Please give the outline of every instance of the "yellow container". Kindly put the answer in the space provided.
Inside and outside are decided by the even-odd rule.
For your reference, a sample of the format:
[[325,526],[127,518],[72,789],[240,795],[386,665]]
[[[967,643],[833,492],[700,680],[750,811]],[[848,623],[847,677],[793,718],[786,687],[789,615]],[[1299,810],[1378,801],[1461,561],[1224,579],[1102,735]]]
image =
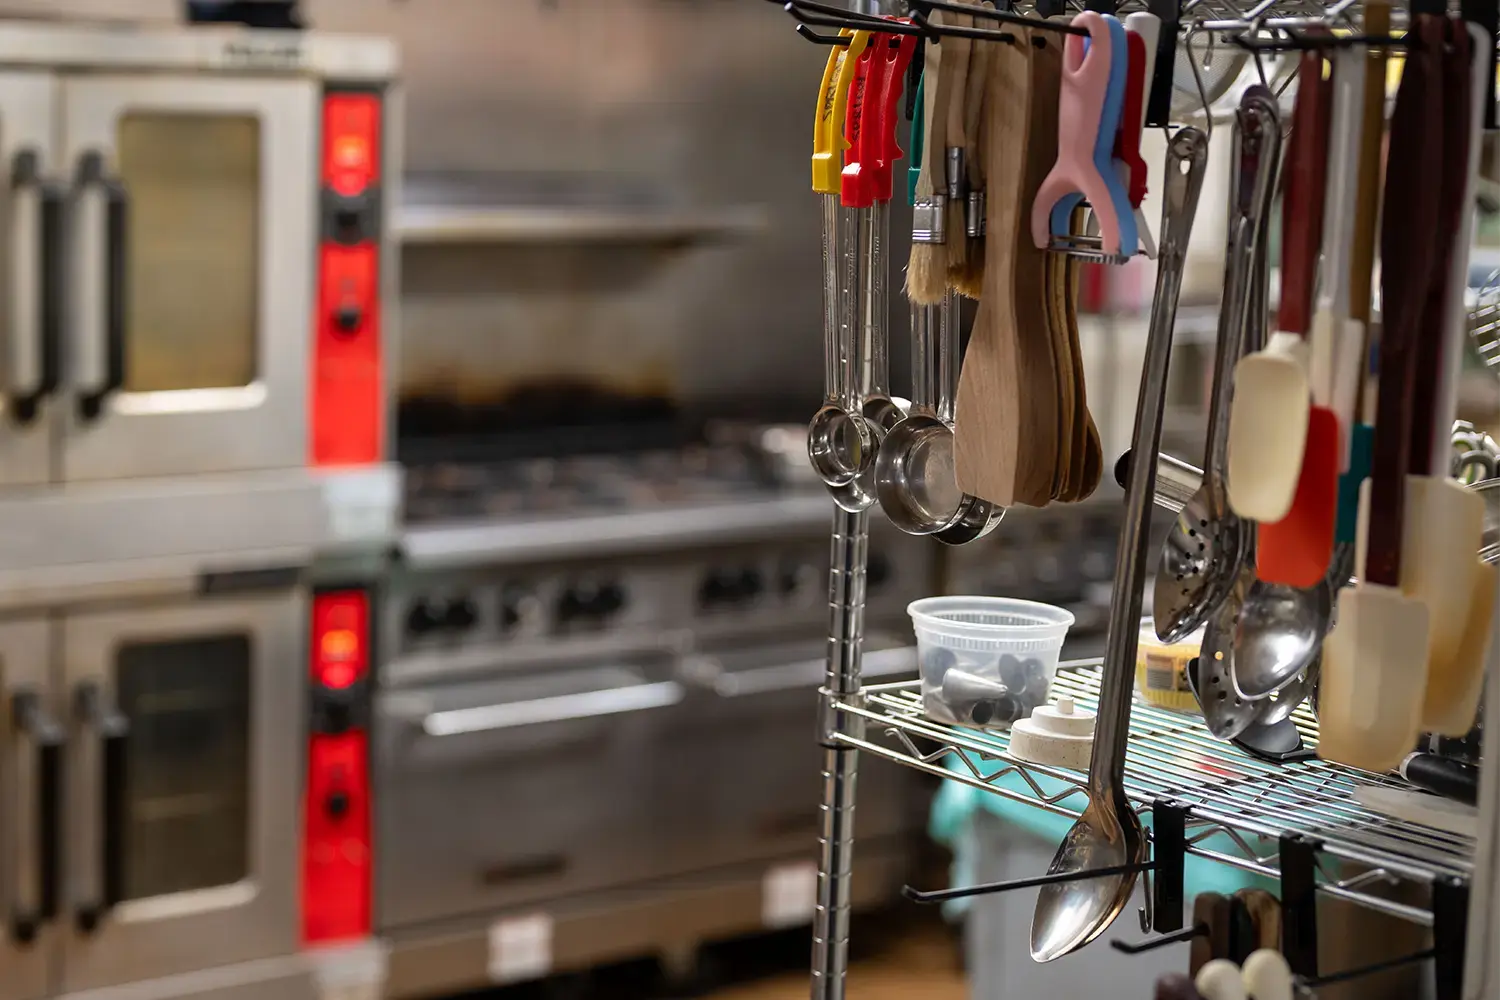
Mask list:
[[1136,669],[1136,690],[1145,701],[1159,707],[1180,711],[1199,712],[1199,707],[1192,693],[1187,674],[1187,664],[1200,653],[1203,634],[1202,628],[1180,642],[1173,644],[1166,643],[1157,638],[1153,623],[1147,618],[1141,625],[1138,643]]

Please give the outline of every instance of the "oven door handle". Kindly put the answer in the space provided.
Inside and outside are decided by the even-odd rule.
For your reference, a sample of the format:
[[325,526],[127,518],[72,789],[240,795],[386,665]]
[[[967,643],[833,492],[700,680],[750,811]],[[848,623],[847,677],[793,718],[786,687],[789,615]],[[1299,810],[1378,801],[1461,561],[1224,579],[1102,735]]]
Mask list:
[[[724,672],[715,677],[712,685],[715,692],[724,698],[736,698],[816,687],[824,676],[827,661],[820,659],[803,661],[737,672]],[[867,680],[913,671],[917,665],[914,647],[899,647],[865,653],[862,658],[861,677]]]
[[558,696],[426,713],[421,720],[421,727],[426,736],[445,737],[488,732],[517,727],[593,718],[676,705],[684,699],[684,687],[675,681],[662,681]]
[[[81,156],[78,167],[77,185],[80,198],[88,197],[90,189],[96,189],[104,204],[102,280],[81,284],[79,290],[102,287],[102,310],[103,358],[90,374],[95,379],[80,386],[79,409],[81,419],[93,420],[101,416],[106,398],[124,386],[126,371],[125,342],[127,279],[126,253],[129,218],[128,193],[121,180],[107,173],[103,156],[96,150]],[[94,327],[92,323],[83,323],[82,330],[85,338]],[[92,262],[84,262],[84,268],[97,266]],[[92,304],[86,296],[84,305]]]
[[96,930],[108,913],[124,899],[124,851],[123,832],[126,810],[125,788],[129,723],[98,682],[90,682],[79,685],[76,695],[77,716],[84,725],[92,729],[97,739],[98,792],[97,821],[99,856],[93,900],[85,896],[78,906],[76,915],[79,928],[86,933]]
[[62,227],[65,193],[61,185],[43,175],[40,154],[30,147],[14,154],[10,178],[12,204],[10,326],[7,348],[8,370],[6,390],[12,419],[21,426],[36,419],[42,401],[57,390],[60,381],[62,314]]
[[[61,843],[61,756],[66,733],[47,710],[39,692],[21,689],[14,694],[11,705],[12,721],[20,739],[31,747],[30,802],[25,794],[27,782],[18,781],[15,812],[18,832],[15,897],[11,916],[11,929],[14,940],[23,945],[33,942],[43,926],[56,918],[59,902]],[[36,879],[33,893],[26,893],[24,879],[34,857]]]

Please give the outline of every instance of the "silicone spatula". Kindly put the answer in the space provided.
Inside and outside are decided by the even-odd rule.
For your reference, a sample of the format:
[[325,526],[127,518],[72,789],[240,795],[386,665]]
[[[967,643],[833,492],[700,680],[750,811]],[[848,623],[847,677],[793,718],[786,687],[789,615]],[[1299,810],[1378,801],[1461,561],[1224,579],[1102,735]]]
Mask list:
[[1422,698],[1426,683],[1429,617],[1426,605],[1402,592],[1402,536],[1413,399],[1412,373],[1420,309],[1431,274],[1431,250],[1436,238],[1437,186],[1432,182],[1441,164],[1440,56],[1444,31],[1441,18],[1417,14],[1412,28],[1422,42],[1409,50],[1392,118],[1381,230],[1382,295],[1385,311],[1371,476],[1362,489],[1359,533],[1365,549],[1360,583],[1341,592],[1338,618],[1324,645],[1319,703],[1319,756],[1375,771],[1390,770],[1408,753],[1418,733]]
[[[1365,53],[1354,226],[1349,256],[1349,310],[1351,329],[1346,341],[1351,358],[1336,362],[1349,381],[1335,381],[1335,412],[1350,414],[1349,446],[1339,485],[1339,507],[1336,542],[1350,545],[1356,541],[1360,485],[1368,475],[1373,437],[1373,424],[1367,419],[1365,394],[1369,369],[1369,336],[1373,275],[1381,185],[1386,89],[1386,49],[1376,46]],[[1390,10],[1385,0],[1366,0],[1363,26],[1367,35],[1382,36],[1389,32]],[[1357,338],[1352,324],[1358,324]]]
[[[1443,55],[1443,166],[1439,213],[1439,249],[1422,319],[1417,378],[1416,409],[1403,557],[1403,589],[1425,601],[1430,617],[1427,684],[1421,719],[1424,730],[1462,736],[1472,724],[1481,687],[1485,649],[1474,649],[1469,625],[1477,609],[1487,621],[1489,603],[1475,609],[1474,596],[1491,588],[1477,577],[1495,572],[1474,555],[1482,543],[1485,504],[1480,496],[1449,477],[1450,435],[1454,415],[1452,398],[1444,399],[1443,384],[1452,382],[1461,363],[1467,323],[1464,298],[1480,114],[1476,107],[1475,64],[1470,36],[1463,21],[1449,20],[1450,43]],[[1442,448],[1433,446],[1441,429]]]
[[1281,283],[1277,328],[1264,349],[1242,358],[1236,366],[1229,422],[1227,481],[1231,506],[1241,516],[1267,523],[1279,521],[1291,511],[1303,465],[1311,403],[1306,336],[1311,322],[1313,282],[1320,240],[1323,179],[1326,171],[1326,121],[1321,52],[1305,52],[1300,64],[1290,143],[1286,155],[1286,180],[1283,204]]
[[[1301,466],[1291,507],[1284,519],[1261,524],[1256,570],[1259,580],[1303,589],[1319,585],[1326,574],[1332,553],[1337,509],[1337,485],[1340,463],[1340,433],[1338,419],[1330,407],[1332,365],[1312,363],[1320,356],[1331,356],[1334,342],[1333,319],[1329,307],[1319,308],[1320,322],[1314,322],[1307,343],[1310,366],[1319,377],[1306,376],[1310,398]],[[1325,200],[1339,201],[1346,178],[1329,174],[1328,152],[1331,140],[1333,79],[1323,76],[1321,54],[1315,51],[1303,54],[1296,111],[1311,107],[1293,126],[1307,131],[1295,144],[1292,178],[1306,191],[1288,192],[1285,207],[1305,215],[1304,223],[1323,229]],[[1317,255],[1316,248],[1299,261],[1306,272],[1292,277],[1284,254],[1281,291],[1283,316],[1293,293],[1311,299]],[[1283,241],[1305,239],[1289,227],[1284,227]],[[1243,369],[1236,368],[1237,391]],[[1341,233],[1332,238],[1342,246]]]

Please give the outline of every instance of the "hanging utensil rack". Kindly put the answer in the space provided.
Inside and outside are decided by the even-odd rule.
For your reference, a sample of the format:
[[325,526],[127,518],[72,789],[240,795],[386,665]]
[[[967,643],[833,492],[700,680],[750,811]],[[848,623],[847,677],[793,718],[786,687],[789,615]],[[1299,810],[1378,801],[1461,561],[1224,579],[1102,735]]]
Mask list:
[[[1145,943],[1114,942],[1130,954],[1191,937],[1198,929],[1183,927],[1183,858],[1193,856],[1280,881],[1285,918],[1284,952],[1307,988],[1417,961],[1433,960],[1439,1000],[1500,995],[1500,922],[1490,914],[1499,886],[1500,769],[1487,768],[1482,779],[1477,838],[1392,819],[1361,806],[1354,796],[1359,787],[1402,787],[1394,779],[1315,759],[1276,763],[1264,762],[1211,737],[1201,720],[1136,703],[1131,714],[1125,792],[1139,814],[1152,816],[1152,860],[1134,867],[1149,878],[1140,930],[1157,934]],[[819,880],[814,922],[812,1000],[844,1000],[848,958],[855,793],[859,755],[882,758],[1055,814],[1076,818],[1088,804],[1083,773],[1030,764],[1009,754],[1009,735],[934,722],[923,713],[918,681],[862,686],[860,676],[868,515],[836,511],[831,534],[830,632],[818,736],[824,758]],[[783,4],[803,38],[825,46],[848,43],[830,28],[876,28],[932,38],[954,36],[1016,44],[1015,25],[1064,32],[1079,30],[1044,17],[1092,8],[1120,14],[1145,9],[1163,20],[1148,121],[1164,127],[1177,47],[1201,56],[1203,41],[1255,50],[1360,43],[1400,47],[1407,11],[1392,9],[1393,34],[1372,39],[1358,31],[1364,0],[1263,0],[1248,4],[1227,0],[1046,0],[1024,5],[1000,4],[973,30],[936,26],[926,15],[953,6],[940,0],[898,0],[853,4],[855,11],[811,0]],[[1364,969],[1318,978],[1316,901],[1321,894],[1433,929],[1435,947]],[[1102,665],[1092,661],[1063,664],[1053,691],[1089,708],[1097,705]],[[918,903],[1040,885],[1046,876],[1011,883],[905,894]],[[1463,16],[1495,33],[1500,22],[1498,0],[1463,0]],[[1373,890],[1396,883],[1418,884],[1432,889],[1428,908],[1396,901]],[[1500,719],[1500,657],[1490,656],[1488,717]],[[1306,745],[1316,746],[1317,724],[1305,706],[1294,717]],[[1305,36],[1308,27],[1339,28],[1340,35]],[[875,20],[868,7],[907,21]],[[1491,93],[1485,126],[1495,127]],[[1205,99],[1202,105],[1211,130],[1213,113]]]

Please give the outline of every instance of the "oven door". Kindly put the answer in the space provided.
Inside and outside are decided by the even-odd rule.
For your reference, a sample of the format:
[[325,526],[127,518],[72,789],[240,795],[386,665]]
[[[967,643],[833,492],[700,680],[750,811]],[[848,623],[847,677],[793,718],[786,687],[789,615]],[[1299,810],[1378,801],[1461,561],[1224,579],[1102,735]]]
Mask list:
[[56,410],[52,403],[60,374],[61,305],[57,283],[64,190],[57,180],[58,163],[54,139],[59,85],[56,77],[48,73],[0,72],[0,220],[0,366],[0,486],[39,484],[51,480]]
[[650,811],[653,734],[684,697],[684,688],[671,677],[671,662],[665,661],[557,668],[532,676],[390,692],[381,695],[377,720],[378,908],[383,929],[406,926],[537,902],[591,889],[644,880],[660,873],[660,818]]
[[313,316],[317,198],[317,88],[310,80],[91,75],[64,79],[64,154],[73,185],[69,280],[70,420],[62,449],[62,476],[74,480],[298,467],[307,463],[307,376]]
[[63,963],[63,993],[291,953],[298,949],[298,828],[306,670],[306,593],[294,590],[68,616],[62,623],[62,657],[72,718],[68,776],[68,900],[73,909]]
[[[714,695],[677,719],[671,730],[661,733],[660,754],[671,777],[660,784],[658,806],[666,830],[689,824],[697,836],[676,848],[681,862],[700,868],[815,852],[819,830],[822,755],[814,741],[818,716],[818,690],[825,676],[825,642],[813,641],[756,646],[737,645],[707,651],[704,658]],[[915,772],[874,763],[859,774],[859,833],[862,838],[898,834],[920,827],[921,779]],[[872,684],[910,678],[916,671],[915,650],[895,636],[875,633],[865,637],[863,682]]]
[[54,946],[59,907],[58,866],[61,751],[64,733],[59,723],[59,706],[52,686],[50,629],[46,620],[0,621],[0,971],[0,1000],[30,1000],[50,994],[48,951]]

